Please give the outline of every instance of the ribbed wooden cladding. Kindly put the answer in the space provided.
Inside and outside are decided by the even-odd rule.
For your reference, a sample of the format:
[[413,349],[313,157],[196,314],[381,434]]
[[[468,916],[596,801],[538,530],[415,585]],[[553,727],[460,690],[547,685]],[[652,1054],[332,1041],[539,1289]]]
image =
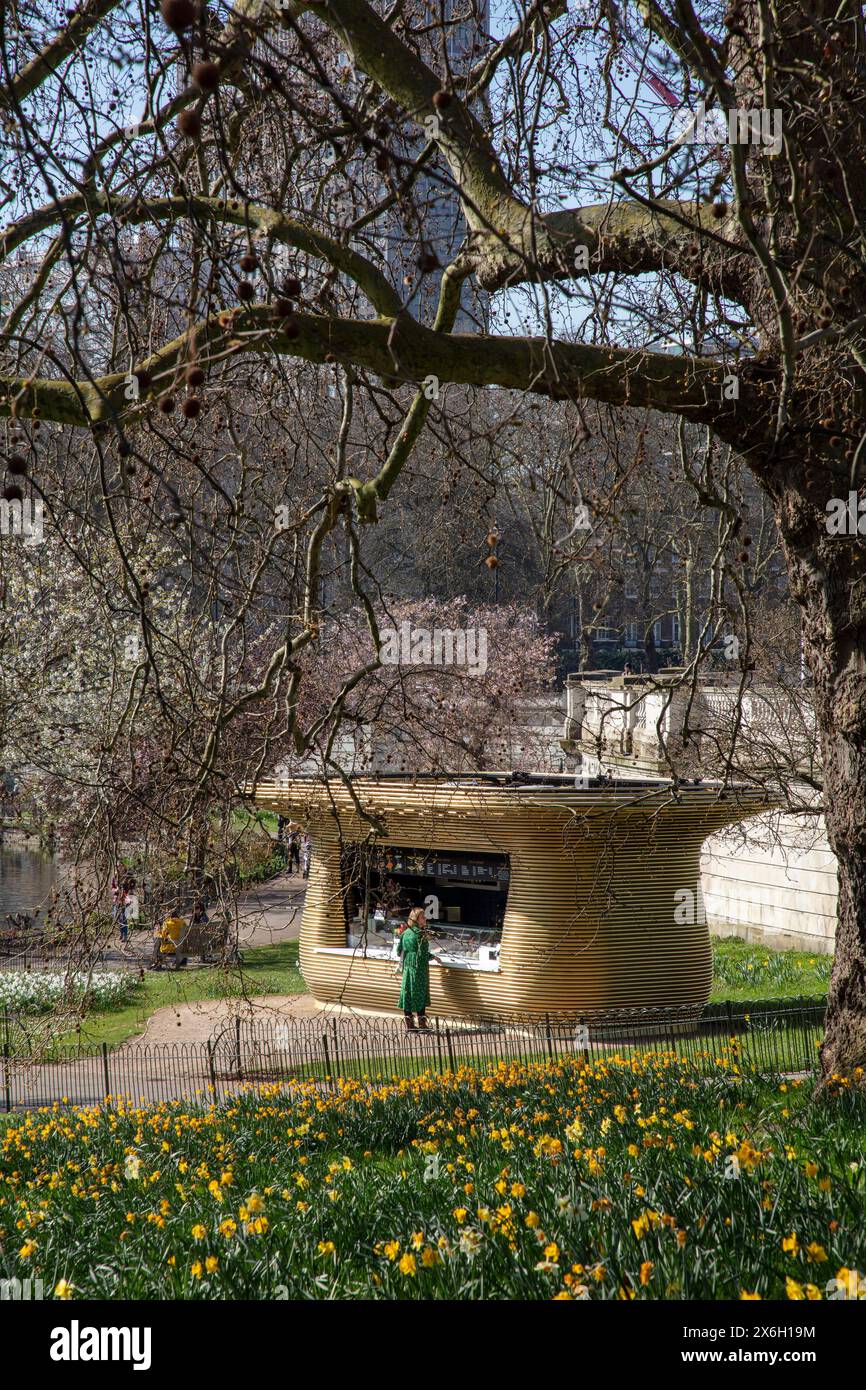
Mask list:
[[[768,807],[764,794],[728,791],[723,800],[711,786],[649,789],[645,786],[582,790],[469,785],[464,782],[355,779],[352,787],[362,806],[381,820],[385,830],[373,842],[397,846],[508,854],[511,872],[498,973],[431,965],[432,1011],[443,1015],[582,1014],[604,1009],[672,1005],[703,1006],[709,997],[712,975],[711,947],[700,900],[700,849],[705,838],[718,829]],[[317,1000],[376,1009],[396,1009],[399,987],[392,962],[319,952],[317,948],[347,946],[339,863],[341,844],[368,839],[371,826],[358,815],[344,786],[301,779],[258,784],[255,795],[259,805],[306,823],[313,841],[313,856],[300,937],[300,970]],[[694,922],[680,924],[675,917],[684,889],[696,894]]]

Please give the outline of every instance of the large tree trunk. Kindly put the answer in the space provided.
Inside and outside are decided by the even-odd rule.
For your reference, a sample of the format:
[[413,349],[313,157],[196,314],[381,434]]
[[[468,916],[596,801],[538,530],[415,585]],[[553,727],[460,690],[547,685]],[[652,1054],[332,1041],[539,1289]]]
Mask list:
[[866,1068],[866,543],[859,536],[824,536],[815,543],[814,530],[811,544],[803,544],[800,535],[787,540],[786,547],[793,592],[803,609],[805,654],[814,679],[815,714],[821,739],[827,835],[838,862],[839,892],[834,965],[829,989],[827,1025],[820,1056],[825,1079],[834,1074],[852,1076],[857,1068]]
[[849,661],[831,675],[832,697],[819,696],[816,702],[822,737],[827,834],[838,862],[839,892],[834,966],[829,989],[827,1026],[820,1056],[825,1077],[834,1074],[851,1076],[857,1068],[866,1068],[866,655],[861,628],[859,650],[848,652]]
[[[828,817],[828,833],[839,863],[839,897],[835,961],[828,997],[828,1019],[820,1056],[825,1078],[833,1075],[854,1076],[857,1068],[866,1068],[866,860],[861,829],[859,846],[847,844],[838,825],[830,831],[830,820],[837,817]],[[862,809],[866,795],[866,766],[861,755],[857,795]]]

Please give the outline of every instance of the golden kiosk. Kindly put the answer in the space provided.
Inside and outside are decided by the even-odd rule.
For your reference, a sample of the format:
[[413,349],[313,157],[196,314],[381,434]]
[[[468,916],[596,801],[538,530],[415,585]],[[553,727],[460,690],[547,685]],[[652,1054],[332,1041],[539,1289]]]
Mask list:
[[767,793],[718,785],[596,780],[578,787],[574,778],[491,773],[478,775],[352,776],[350,780],[296,777],[259,783],[253,790],[258,805],[304,822],[311,836],[313,851],[300,937],[300,967],[311,993],[321,1002],[378,1010],[396,1010],[399,984],[394,975],[394,928],[414,905],[427,907],[437,961],[431,964],[431,1012],[447,1017],[584,1016],[615,1009],[701,1008],[710,996],[713,958],[700,890],[700,848],[709,834],[769,807]]

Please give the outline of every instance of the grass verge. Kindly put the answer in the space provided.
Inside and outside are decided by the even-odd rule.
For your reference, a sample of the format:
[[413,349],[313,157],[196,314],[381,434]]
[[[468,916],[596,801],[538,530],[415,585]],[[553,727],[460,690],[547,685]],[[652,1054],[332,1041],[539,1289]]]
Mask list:
[[714,976],[711,1001],[746,1002],[750,1000],[783,998],[797,995],[822,996],[826,994],[833,961],[833,956],[788,950],[773,950],[733,937],[713,940]]
[[107,1044],[112,1047],[143,1032],[149,1017],[160,1008],[196,1003],[202,1000],[271,994],[292,995],[306,992],[306,986],[298,966],[298,944],[296,940],[245,950],[241,967],[232,966],[176,971],[146,972],[141,989],[134,1002],[115,1008],[92,1013],[82,1022],[81,1029],[65,1033],[57,1038],[57,1046]]

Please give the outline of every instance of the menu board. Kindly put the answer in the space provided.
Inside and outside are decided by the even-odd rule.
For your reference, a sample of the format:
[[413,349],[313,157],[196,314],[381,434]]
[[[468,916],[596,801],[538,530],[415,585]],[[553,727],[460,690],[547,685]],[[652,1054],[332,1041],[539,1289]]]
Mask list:
[[456,879],[471,883],[494,883],[507,880],[509,875],[507,864],[501,861],[464,857],[458,858],[401,848],[377,847],[372,851],[371,860],[372,867],[383,873],[444,879]]

